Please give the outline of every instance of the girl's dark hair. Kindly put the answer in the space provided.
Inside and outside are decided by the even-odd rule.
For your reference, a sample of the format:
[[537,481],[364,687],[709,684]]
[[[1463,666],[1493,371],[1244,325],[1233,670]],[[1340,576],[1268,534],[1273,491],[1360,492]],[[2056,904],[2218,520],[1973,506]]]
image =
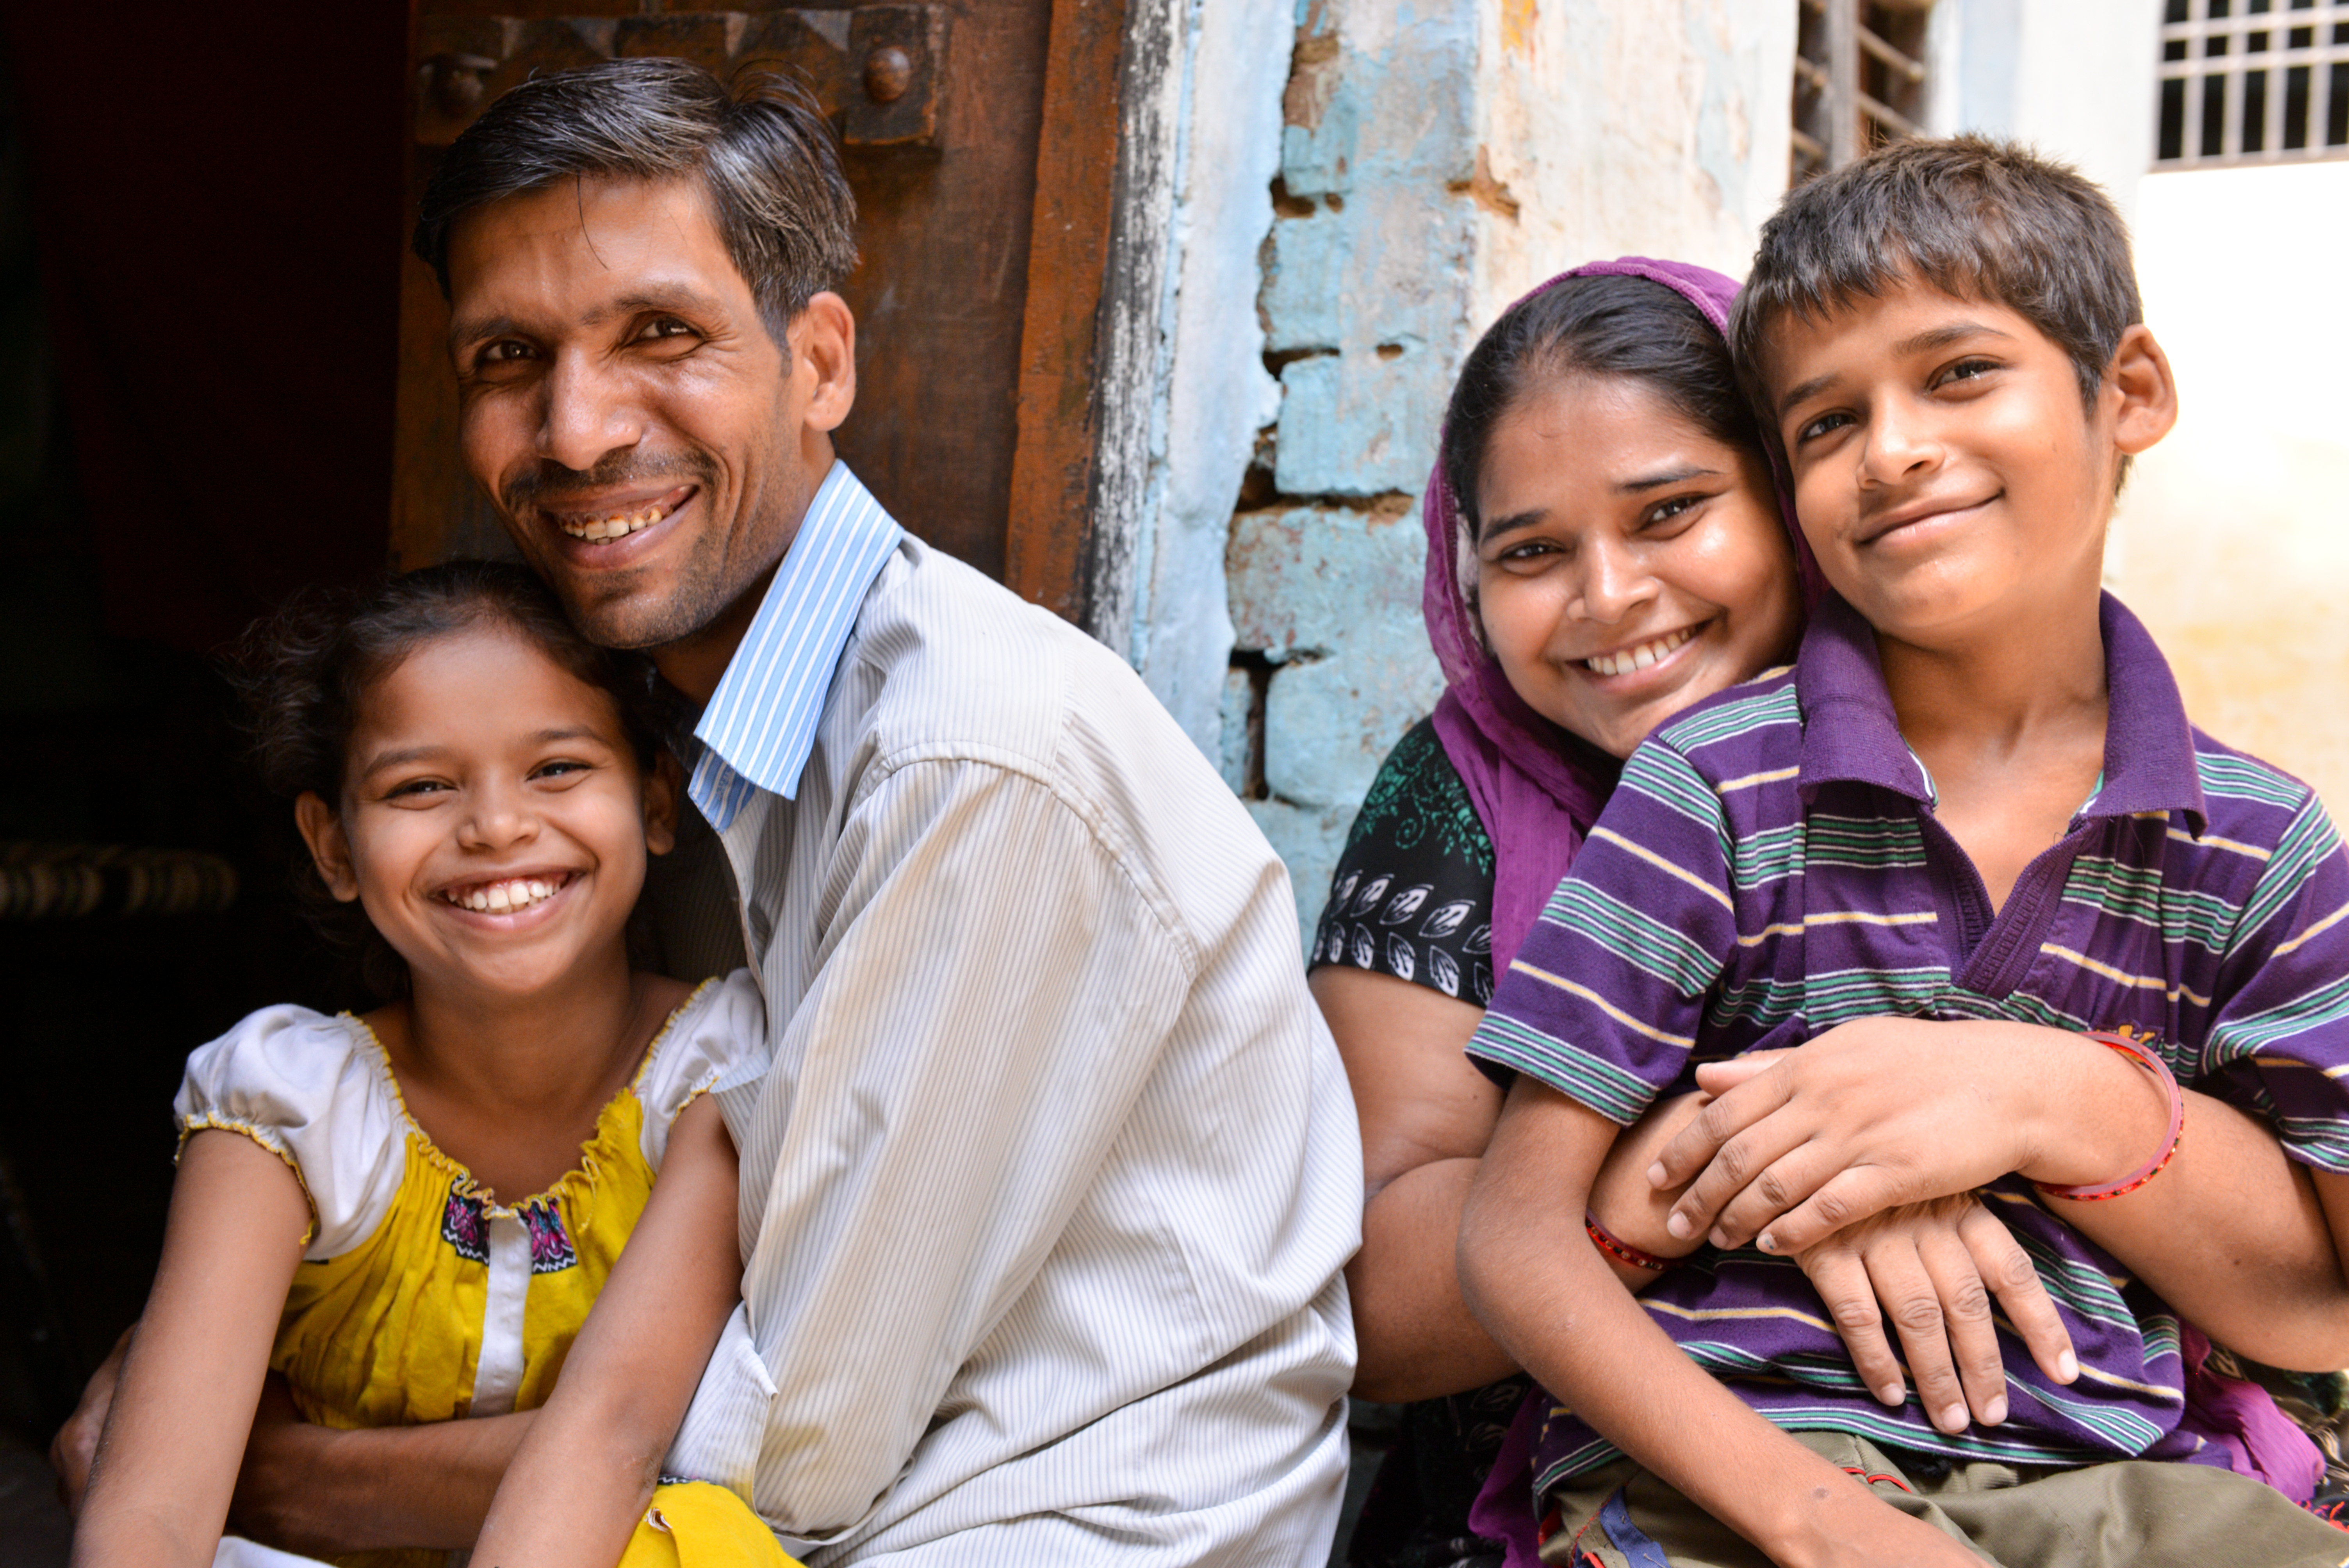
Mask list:
[[[312,791],[339,810],[351,736],[368,690],[416,651],[440,638],[492,624],[514,631],[573,676],[612,696],[640,768],[651,769],[660,747],[648,662],[591,644],[573,626],[552,593],[528,569],[507,562],[460,560],[384,579],[368,589],[308,589],[247,630],[231,652],[228,674],[243,704],[254,758],[264,786],[287,800]],[[292,857],[296,902],[330,944],[357,960],[358,978],[370,993],[388,999],[406,994],[407,965],[374,929],[358,904],[335,900],[306,851]]]
[[1663,284],[1632,275],[1598,274],[1568,278],[1513,306],[1483,335],[1465,362],[1447,407],[1440,461],[1471,541],[1479,533],[1478,485],[1493,431],[1505,418],[1536,394],[1569,377],[1623,377],[1649,386],[1672,408],[1718,440],[1764,455],[1761,433],[1741,390],[1726,342],[1693,303]]

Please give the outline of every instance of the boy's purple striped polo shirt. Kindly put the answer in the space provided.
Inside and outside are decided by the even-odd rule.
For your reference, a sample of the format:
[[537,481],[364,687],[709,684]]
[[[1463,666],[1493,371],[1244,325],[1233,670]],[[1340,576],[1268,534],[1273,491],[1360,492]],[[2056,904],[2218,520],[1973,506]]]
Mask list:
[[[2349,865],[2324,810],[2306,786],[2192,729],[2164,658],[2137,620],[2108,595],[2101,611],[2110,698],[2104,777],[2064,840],[2032,861],[1994,918],[1974,868],[1933,816],[1931,780],[1900,736],[1868,624],[1837,598],[1821,606],[1793,668],[1719,695],[1664,725],[1632,758],[1610,802],[1495,995],[1471,1055],[1536,1078],[1624,1124],[1664,1094],[1691,1087],[1693,1063],[1801,1042],[1841,1022],[1870,1016],[2013,1019],[2076,1031],[2126,1029],[2154,1043],[2183,1082],[2267,1118],[2294,1157],[2325,1171],[2349,1171]],[[2179,1322],[2168,1305],[2009,1176],[1987,1195],[2033,1260],[2073,1337],[2083,1376],[2069,1387],[2045,1379],[2017,1339],[2002,1330],[2012,1414],[2003,1425],[1941,1435],[1915,1401],[1890,1410],[1871,1398],[1798,1265],[1754,1249],[1702,1253],[1649,1288],[1642,1303],[1682,1348],[1781,1427],[1849,1431],[1902,1449],[2013,1463],[2068,1465],[2130,1456],[2226,1462],[2181,1423]],[[1619,1453],[1569,1411],[1548,1418],[1537,1460],[1537,1496]]]

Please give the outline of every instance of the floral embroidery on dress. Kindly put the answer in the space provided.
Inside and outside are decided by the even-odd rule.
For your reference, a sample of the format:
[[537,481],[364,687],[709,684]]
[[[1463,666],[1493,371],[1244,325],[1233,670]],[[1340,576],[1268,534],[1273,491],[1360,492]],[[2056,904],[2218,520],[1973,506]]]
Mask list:
[[444,1211],[441,1236],[462,1259],[486,1265],[489,1261],[484,1205],[481,1200],[467,1194],[460,1181],[453,1181]]
[[[578,1260],[558,1202],[553,1196],[530,1199],[516,1212],[530,1241],[531,1271],[533,1275],[558,1272],[576,1266]],[[487,1205],[483,1199],[466,1191],[462,1178],[452,1181],[441,1224],[441,1236],[462,1259],[486,1265],[488,1262]]]
[[524,1204],[518,1212],[531,1242],[532,1272],[534,1275],[557,1272],[575,1266],[578,1261],[563,1219],[559,1203],[553,1198],[538,1198]]

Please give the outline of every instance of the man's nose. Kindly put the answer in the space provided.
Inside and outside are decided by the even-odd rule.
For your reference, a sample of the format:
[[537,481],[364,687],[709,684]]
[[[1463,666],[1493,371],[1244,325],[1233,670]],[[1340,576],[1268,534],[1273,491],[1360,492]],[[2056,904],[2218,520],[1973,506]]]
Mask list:
[[610,453],[633,448],[641,440],[647,421],[625,377],[584,354],[559,355],[545,385],[546,403],[540,441],[540,456],[575,472],[587,472]]

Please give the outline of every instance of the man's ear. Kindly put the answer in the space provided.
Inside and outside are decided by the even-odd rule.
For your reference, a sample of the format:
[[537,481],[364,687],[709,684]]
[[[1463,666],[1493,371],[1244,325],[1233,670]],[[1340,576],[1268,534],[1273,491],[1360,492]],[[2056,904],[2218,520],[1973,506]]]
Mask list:
[[664,748],[659,750],[644,780],[644,802],[646,841],[648,853],[657,855],[668,853],[676,846],[678,820],[683,786],[682,768],[676,757]]
[[835,293],[825,291],[814,294],[791,323],[787,334],[792,375],[810,377],[803,423],[808,430],[829,433],[844,422],[853,406],[856,388],[854,318],[844,300]]
[[2176,381],[2165,352],[2146,325],[2138,324],[2127,328],[2106,376],[2106,396],[2118,397],[2114,438],[2120,451],[2131,456],[2145,452],[2167,435],[2176,423],[2178,412]]
[[358,882],[352,862],[347,838],[336,812],[316,792],[306,791],[298,797],[295,809],[297,827],[310,851],[321,877],[331,894],[339,902],[349,903],[358,898]]

